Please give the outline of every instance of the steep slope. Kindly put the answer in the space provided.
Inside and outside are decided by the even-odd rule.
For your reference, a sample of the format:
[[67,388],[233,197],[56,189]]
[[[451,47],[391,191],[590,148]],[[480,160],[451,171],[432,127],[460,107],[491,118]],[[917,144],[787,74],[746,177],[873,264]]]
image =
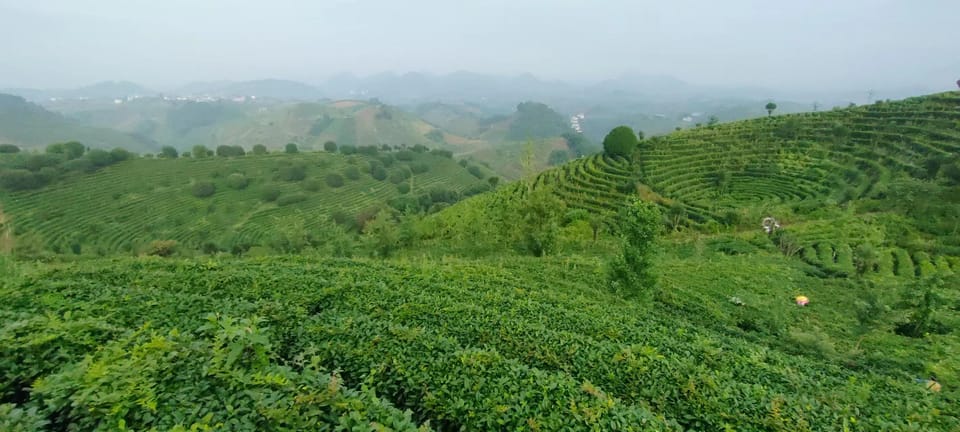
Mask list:
[[0,94],[0,143],[15,144],[24,149],[41,149],[52,143],[74,140],[94,148],[110,148],[121,147],[133,151],[152,151],[160,147],[154,141],[136,137],[113,130],[85,125],[44,109],[38,105],[27,102],[22,97]]

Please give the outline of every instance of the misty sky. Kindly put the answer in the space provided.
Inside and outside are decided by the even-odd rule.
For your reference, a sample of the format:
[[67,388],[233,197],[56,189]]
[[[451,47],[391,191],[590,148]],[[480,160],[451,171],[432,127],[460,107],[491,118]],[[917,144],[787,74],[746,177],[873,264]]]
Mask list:
[[518,0],[154,0],[0,0],[0,87],[72,87],[105,80],[129,80],[160,88],[199,80],[292,79],[315,83],[342,71],[363,75],[386,71],[450,72],[460,70],[504,74],[531,73],[545,79],[595,81],[629,72],[669,75],[698,84],[751,85],[816,89],[918,87],[949,88],[960,75],[960,0]]

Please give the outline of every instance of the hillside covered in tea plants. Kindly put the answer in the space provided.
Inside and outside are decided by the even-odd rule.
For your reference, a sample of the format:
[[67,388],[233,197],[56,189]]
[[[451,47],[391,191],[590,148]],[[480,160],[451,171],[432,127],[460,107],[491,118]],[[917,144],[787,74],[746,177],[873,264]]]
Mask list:
[[711,125],[643,139],[625,127],[610,131],[601,154],[588,155],[514,183],[500,184],[481,166],[425,148],[245,155],[114,161],[84,175],[59,166],[30,169],[23,154],[8,160],[21,177],[57,173],[46,185],[3,193],[0,286],[0,430],[526,430],[951,431],[960,429],[960,332],[960,93],[953,92],[836,110]]
[[[251,250],[297,252],[306,247],[331,247],[331,239],[360,228],[383,207],[433,212],[466,196],[489,190],[491,173],[485,167],[453,161],[449,152],[429,150],[422,146],[405,149],[342,146],[332,152],[300,152],[292,145],[290,153],[230,153],[240,147],[219,147],[220,156],[141,158],[124,153],[126,160],[112,161],[108,153],[96,150],[85,154],[81,146],[76,155],[48,151],[42,154],[21,153],[0,155],[0,183],[4,228],[11,240],[7,246],[19,255],[39,257],[52,253],[79,256],[101,256],[142,253],[160,247],[159,253],[173,253],[165,249],[211,253],[228,252],[240,255]],[[100,153],[106,155],[108,166],[98,163]],[[209,152],[200,146],[194,152]]]

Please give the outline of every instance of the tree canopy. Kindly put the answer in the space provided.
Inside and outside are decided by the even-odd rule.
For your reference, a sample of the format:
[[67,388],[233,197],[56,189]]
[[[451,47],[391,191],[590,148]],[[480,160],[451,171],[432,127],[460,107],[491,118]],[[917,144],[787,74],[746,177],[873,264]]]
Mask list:
[[627,126],[619,126],[615,128],[604,138],[603,145],[605,153],[612,156],[620,156],[630,158],[638,143],[637,137],[632,129]]

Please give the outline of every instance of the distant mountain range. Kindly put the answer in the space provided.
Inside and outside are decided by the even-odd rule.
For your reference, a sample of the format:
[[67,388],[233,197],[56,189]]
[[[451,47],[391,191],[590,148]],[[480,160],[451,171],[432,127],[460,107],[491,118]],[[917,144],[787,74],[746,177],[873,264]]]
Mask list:
[[680,101],[733,99],[744,100],[765,100],[770,99],[799,101],[808,104],[818,100],[824,106],[869,103],[874,99],[899,98],[951,89],[953,83],[916,88],[810,92],[791,88],[731,87],[692,84],[669,76],[632,73],[594,83],[574,83],[543,80],[529,74],[506,76],[482,74],[462,71],[446,74],[432,74],[415,72],[401,73],[387,72],[363,77],[351,74],[340,74],[326,80],[309,83],[278,79],[240,81],[194,82],[176,88],[152,89],[127,81],[109,81],[74,89],[5,89],[0,92],[19,95],[31,101],[47,101],[52,98],[99,99],[147,96],[233,98],[242,96],[281,100],[314,101],[324,99],[378,99],[394,105],[414,105],[431,102],[478,102],[508,112],[519,102],[531,100],[540,101],[554,107],[581,106],[614,101],[676,102]]

